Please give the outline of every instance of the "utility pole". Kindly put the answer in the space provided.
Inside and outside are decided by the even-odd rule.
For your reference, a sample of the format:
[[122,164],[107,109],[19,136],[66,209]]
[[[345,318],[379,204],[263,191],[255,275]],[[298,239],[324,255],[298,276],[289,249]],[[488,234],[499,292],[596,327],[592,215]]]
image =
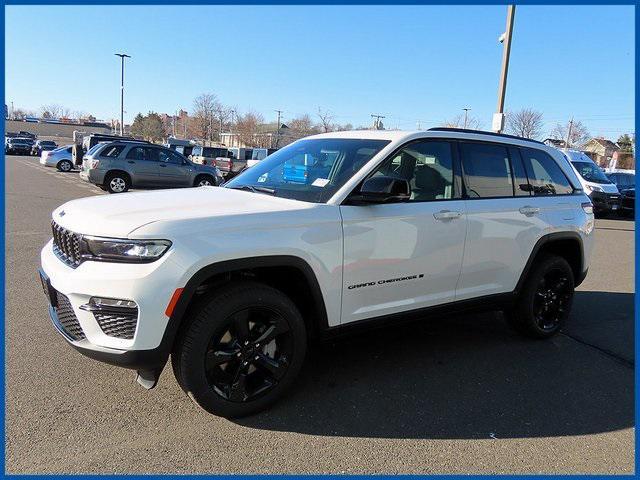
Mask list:
[[279,144],[281,125],[281,114],[284,112],[280,110],[275,110],[276,113],[277,111],[277,132],[275,148],[278,148]]
[[506,29],[504,34],[500,36],[500,41],[504,43],[502,65],[498,93],[497,111],[494,115],[492,128],[496,133],[501,133],[504,127],[504,103],[506,91],[507,79],[511,45],[515,11],[515,5],[508,5],[507,16]]
[[416,123],[417,127],[417,130],[421,130],[421,122],[419,119]]
[[566,138],[565,144],[565,148],[567,148],[567,150],[570,146],[570,142],[572,130],[572,127],[574,122],[573,118],[573,116],[569,122],[569,125]]
[[124,107],[124,68],[125,58],[132,58],[128,55],[123,53],[116,53],[115,55],[121,57],[121,103],[120,126],[120,136],[123,136],[124,120],[123,121]]
[[464,112],[465,112],[464,121],[464,129],[467,129],[468,121],[468,111],[472,109],[468,108],[463,108]]
[[379,130],[382,123],[381,120],[385,118],[385,116],[376,114],[371,114],[371,117],[374,118],[373,127],[374,129]]

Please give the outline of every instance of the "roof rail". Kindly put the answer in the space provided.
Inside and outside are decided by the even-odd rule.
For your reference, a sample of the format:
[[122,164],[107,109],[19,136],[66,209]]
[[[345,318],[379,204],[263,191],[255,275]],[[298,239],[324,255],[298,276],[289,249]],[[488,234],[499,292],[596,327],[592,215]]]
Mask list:
[[499,133],[486,131],[477,130],[460,128],[448,127],[434,127],[427,130],[430,131],[456,132],[463,133],[469,133],[487,135],[526,141],[535,143],[545,145],[544,143],[540,141],[513,135]]

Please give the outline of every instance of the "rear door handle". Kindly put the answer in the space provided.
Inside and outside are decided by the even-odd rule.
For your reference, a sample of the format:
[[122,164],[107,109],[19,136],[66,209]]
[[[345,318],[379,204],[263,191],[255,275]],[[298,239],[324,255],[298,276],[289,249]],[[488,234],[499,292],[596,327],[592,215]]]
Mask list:
[[540,208],[531,206],[524,206],[519,209],[520,213],[524,214],[526,216],[532,216],[537,214],[540,212]]
[[161,163],[160,167],[165,168],[166,168],[166,165],[162,164]]
[[462,213],[458,211],[455,211],[443,210],[433,214],[434,218],[437,220],[451,220],[456,219],[461,217]]
[[134,164],[135,162],[136,161],[128,160],[129,165],[130,164]]

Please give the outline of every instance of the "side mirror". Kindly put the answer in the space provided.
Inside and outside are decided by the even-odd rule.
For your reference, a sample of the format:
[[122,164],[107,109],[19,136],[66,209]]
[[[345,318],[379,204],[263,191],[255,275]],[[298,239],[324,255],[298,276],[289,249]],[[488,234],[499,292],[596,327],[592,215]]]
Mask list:
[[363,202],[370,203],[381,203],[402,202],[409,201],[411,193],[408,180],[385,176],[376,176],[368,179],[364,182],[360,190],[360,198]]

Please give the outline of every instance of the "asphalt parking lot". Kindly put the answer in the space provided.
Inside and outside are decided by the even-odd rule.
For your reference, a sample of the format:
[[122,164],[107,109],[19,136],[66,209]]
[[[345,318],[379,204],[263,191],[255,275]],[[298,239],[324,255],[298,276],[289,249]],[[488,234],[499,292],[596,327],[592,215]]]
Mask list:
[[51,326],[37,274],[40,248],[50,239],[50,211],[67,200],[105,192],[82,182],[75,173],[65,174],[39,166],[37,158],[8,156],[5,160],[6,210],[6,473],[94,472],[99,473],[232,473],[634,473],[634,221],[597,219],[597,243],[590,274],[577,291],[571,321],[564,333],[549,341],[527,341],[510,332],[498,314],[470,315],[441,322],[428,322],[381,330],[315,347],[294,392],[266,413],[235,421],[214,417],[197,408],[178,387],[169,368],[164,370],[157,388],[148,392],[136,385],[133,372],[90,361],[68,347]]

